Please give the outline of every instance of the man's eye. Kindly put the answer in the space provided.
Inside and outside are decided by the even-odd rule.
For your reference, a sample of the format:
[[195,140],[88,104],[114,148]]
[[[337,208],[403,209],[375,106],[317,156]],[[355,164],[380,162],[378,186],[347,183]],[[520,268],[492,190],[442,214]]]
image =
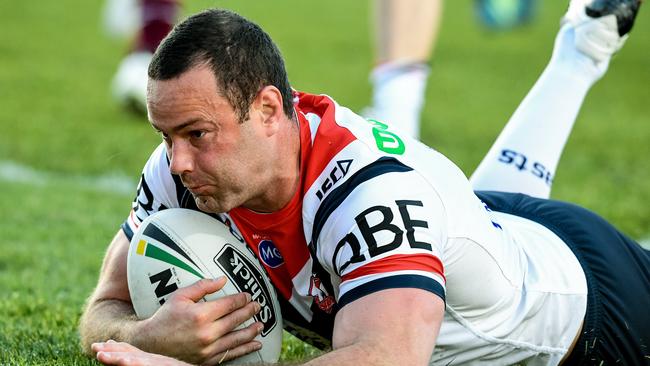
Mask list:
[[198,131],[192,131],[190,132],[190,136],[193,138],[200,138],[204,136],[206,132],[197,130]]

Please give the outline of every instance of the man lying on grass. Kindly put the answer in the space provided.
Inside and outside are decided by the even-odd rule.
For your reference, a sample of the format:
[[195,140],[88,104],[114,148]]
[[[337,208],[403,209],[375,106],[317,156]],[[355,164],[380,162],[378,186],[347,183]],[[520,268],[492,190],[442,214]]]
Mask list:
[[[365,120],[327,96],[296,92],[290,89],[282,58],[270,38],[256,25],[232,12],[212,9],[193,16],[178,25],[158,49],[149,68],[148,110],[151,123],[164,139],[145,165],[133,209],[108,248],[97,286],[82,317],[80,328],[82,346],[105,364],[220,363],[259,349],[260,323],[234,330],[260,308],[242,293],[206,303],[193,301],[222,288],[224,280],[202,281],[178,291],[149,319],[137,320],[130,302],[125,267],[130,238],[145,217],[165,208],[185,207],[213,214],[244,239],[255,253],[261,240],[271,241],[283,258],[281,265],[265,267],[284,305],[282,311],[286,326],[307,342],[333,350],[307,363],[311,365],[403,365],[483,363],[488,364],[534,363],[547,365],[593,363],[644,364],[650,340],[650,254],[595,214],[570,204],[547,199],[562,150],[588,89],[606,72],[611,56],[622,46],[639,6],[639,1],[591,2],[574,0],[565,16],[549,64],[470,180],[446,157],[393,128],[388,121]],[[96,343],[112,339],[128,343]]]

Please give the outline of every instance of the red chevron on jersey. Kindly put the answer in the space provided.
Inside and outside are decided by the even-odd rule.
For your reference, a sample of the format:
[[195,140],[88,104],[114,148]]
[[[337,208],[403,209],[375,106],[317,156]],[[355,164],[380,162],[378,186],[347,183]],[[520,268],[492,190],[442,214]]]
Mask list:
[[400,254],[389,256],[364,265],[342,276],[342,281],[344,282],[368,275],[394,272],[401,271],[418,271],[434,273],[443,277],[443,266],[439,258],[426,254],[419,254],[407,255]]
[[[356,139],[354,135],[347,129],[336,123],[335,116],[335,103],[327,96],[298,93],[299,101],[298,110],[306,115],[312,113],[320,117],[320,123],[318,126],[318,138],[313,141],[313,146],[311,146],[311,153],[308,160],[308,169],[306,172],[304,186],[307,190],[313,183],[317,179],[334,156],[350,143]],[[301,123],[301,128],[305,125]]]

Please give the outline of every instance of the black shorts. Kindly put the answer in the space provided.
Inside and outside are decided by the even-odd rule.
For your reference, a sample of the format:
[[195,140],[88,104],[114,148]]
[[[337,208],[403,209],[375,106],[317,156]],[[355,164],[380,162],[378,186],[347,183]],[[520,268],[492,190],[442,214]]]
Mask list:
[[493,210],[526,218],[539,223],[551,230],[565,242],[576,256],[585,273],[588,289],[587,309],[581,334],[572,352],[563,365],[650,365],[650,252],[620,232],[598,215],[578,206],[560,201],[533,198],[527,195],[498,192],[477,191],[477,196]]

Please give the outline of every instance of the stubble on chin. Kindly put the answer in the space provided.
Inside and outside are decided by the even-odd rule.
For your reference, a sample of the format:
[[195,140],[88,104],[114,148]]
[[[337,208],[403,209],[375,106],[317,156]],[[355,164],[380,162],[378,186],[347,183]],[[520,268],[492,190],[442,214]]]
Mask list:
[[228,211],[228,209],[226,209],[221,205],[211,196],[195,196],[194,199],[197,206],[201,211],[209,213],[224,213]]

